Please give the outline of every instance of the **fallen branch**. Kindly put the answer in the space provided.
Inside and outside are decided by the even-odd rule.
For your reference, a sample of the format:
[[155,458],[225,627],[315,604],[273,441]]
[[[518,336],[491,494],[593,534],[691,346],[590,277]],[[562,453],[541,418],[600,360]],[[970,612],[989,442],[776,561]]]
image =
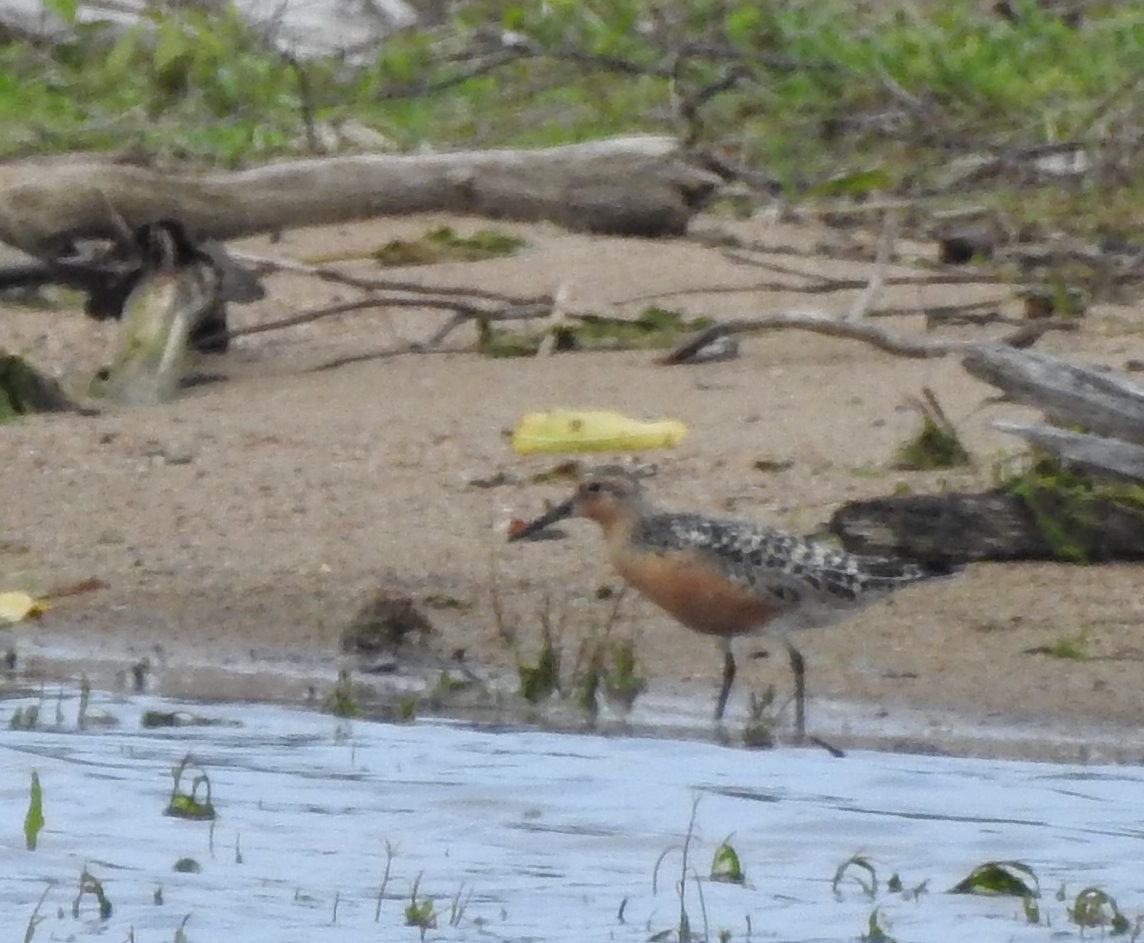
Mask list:
[[1060,325],[1052,321],[1035,321],[999,342],[987,341],[946,340],[928,337],[903,337],[866,322],[846,320],[820,312],[792,310],[751,319],[739,319],[722,322],[696,334],[659,359],[659,363],[669,365],[685,363],[697,352],[721,336],[759,333],[779,329],[798,329],[829,336],[858,340],[894,355],[918,359],[934,358],[956,354],[971,355],[983,349],[1027,346],[1048,330],[1058,329]]
[[530,304],[497,309],[489,309],[452,298],[405,298],[385,296],[371,296],[364,298],[315,308],[284,318],[230,331],[228,336],[233,338],[275,331],[359,311],[390,307],[437,309],[453,311],[454,315],[428,343],[415,345],[415,350],[438,345],[455,328],[470,320],[505,321],[528,320],[546,316],[550,306],[546,304]]
[[991,345],[968,350],[962,364],[969,373],[999,388],[1015,401],[1039,407],[1054,422],[1064,425],[1078,424],[1093,433],[1144,444],[1144,388],[1121,376],[1041,352],[1011,350],[1001,346]]
[[1018,436],[1069,463],[1105,475],[1111,475],[1144,482],[1144,446],[1046,425],[1024,423],[1007,420],[994,420],[993,427]]
[[650,236],[684,233],[691,217],[718,186],[720,178],[686,158],[674,137],[630,136],[536,150],[492,150],[423,155],[365,155],[282,161],[242,171],[189,175],[103,162],[54,164],[45,169],[20,162],[0,166],[0,240],[38,256],[56,256],[74,238],[115,238],[122,228],[116,218],[132,228],[160,218],[178,218],[197,239],[222,239],[295,227],[420,212],[441,211],[532,221],[549,220],[573,229],[605,233]]
[[[1144,518],[1138,511],[1109,500],[1095,499],[1085,504],[1083,522],[1077,520],[1069,496],[1049,492],[1038,497],[1036,516],[1022,498],[1001,490],[976,494],[908,495],[850,502],[837,509],[828,526],[848,551],[877,556],[900,556],[924,561],[967,562],[991,560],[1138,560],[1144,558]],[[1037,520],[1067,522],[1068,530],[1051,536]]]
[[864,318],[884,288],[887,268],[891,259],[898,226],[898,212],[892,209],[886,212],[873,269],[869,280],[845,317],[848,321],[857,322]]
[[292,260],[231,251],[229,257],[246,264],[261,272],[273,271],[288,272],[312,276],[324,281],[328,281],[370,291],[397,291],[445,296],[471,297],[517,305],[540,304],[552,304],[552,298],[548,295],[522,298],[476,288],[428,285],[422,283],[355,275],[333,267],[312,265]]
[[322,372],[358,363],[379,360],[386,360],[410,354],[443,354],[449,352],[442,349],[429,349],[424,345],[417,342],[408,342],[397,346],[336,357],[309,368],[307,372]]
[[[777,291],[815,295],[867,289],[870,279],[834,277],[815,272],[808,272],[772,261],[752,260],[751,265],[805,280],[803,284],[772,280],[754,282],[743,285],[706,285],[662,291],[624,298],[621,303],[636,303],[660,301],[666,298],[700,295],[736,294],[770,291]],[[919,287],[945,285],[997,284],[999,279],[988,275],[946,271],[925,275],[884,276],[882,287]],[[727,256],[733,261],[743,261],[741,257]],[[868,313],[876,315],[878,308]]]

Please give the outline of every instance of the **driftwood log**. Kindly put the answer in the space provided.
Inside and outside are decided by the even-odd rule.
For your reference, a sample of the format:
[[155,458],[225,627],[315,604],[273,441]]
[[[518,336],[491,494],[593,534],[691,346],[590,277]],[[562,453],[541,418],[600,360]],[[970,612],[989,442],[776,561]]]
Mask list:
[[969,373],[997,387],[1013,400],[1039,408],[1054,423],[1079,425],[1095,434],[1119,438],[1144,444],[1144,388],[1113,372],[1082,365],[1058,356],[1032,350],[1017,350],[995,345],[980,345],[963,358],[963,365]]
[[1034,479],[1020,494],[997,490],[982,493],[890,497],[847,503],[834,514],[829,527],[850,551],[879,555],[897,555],[945,561],[1059,559],[1089,562],[1144,559],[1144,502],[1123,483],[1144,483],[1144,389],[1122,376],[1046,353],[982,343],[963,356],[966,371],[1000,388],[1012,400],[1040,408],[1052,424],[997,420],[994,426],[1025,439],[1069,468],[1084,472],[1094,485],[1087,491]]
[[197,239],[226,239],[262,232],[383,216],[439,211],[530,221],[550,220],[571,229],[622,235],[658,236],[682,234],[720,180],[684,157],[675,138],[662,136],[632,136],[536,150],[496,150],[420,155],[359,155],[282,161],[237,172],[173,173],[111,161],[21,161],[0,165],[0,241],[38,256],[59,254],[74,238],[110,238],[162,217],[180,220]]
[[1038,494],[1033,505],[1016,495],[996,490],[987,492],[897,496],[850,502],[837,509],[828,526],[850,552],[880,556],[899,556],[936,563],[1020,560],[1066,560],[1090,562],[1144,559],[1144,513],[1109,500],[1095,499],[1086,502],[1080,514],[1073,498],[1048,491]]
[[1144,447],[1117,439],[1076,432],[1050,425],[999,420],[992,423],[996,428],[1023,438],[1044,451],[1053,453],[1068,464],[1096,474],[1117,476],[1144,483]]

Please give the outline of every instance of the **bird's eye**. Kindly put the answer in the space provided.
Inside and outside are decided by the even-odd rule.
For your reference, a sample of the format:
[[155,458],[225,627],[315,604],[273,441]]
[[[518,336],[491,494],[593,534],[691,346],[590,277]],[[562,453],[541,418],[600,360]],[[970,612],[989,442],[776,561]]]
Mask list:
[[593,481],[585,484],[583,487],[584,493],[595,494],[599,493],[603,490],[601,482]]

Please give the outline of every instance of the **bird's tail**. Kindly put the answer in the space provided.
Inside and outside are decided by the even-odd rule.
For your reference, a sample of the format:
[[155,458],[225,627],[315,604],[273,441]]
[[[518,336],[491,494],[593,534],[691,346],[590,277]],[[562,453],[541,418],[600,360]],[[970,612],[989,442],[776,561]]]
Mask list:
[[959,575],[964,569],[964,564],[948,559],[935,559],[908,561],[900,559],[876,557],[864,557],[863,568],[872,583],[883,584],[884,588],[889,589],[916,582],[946,579]]

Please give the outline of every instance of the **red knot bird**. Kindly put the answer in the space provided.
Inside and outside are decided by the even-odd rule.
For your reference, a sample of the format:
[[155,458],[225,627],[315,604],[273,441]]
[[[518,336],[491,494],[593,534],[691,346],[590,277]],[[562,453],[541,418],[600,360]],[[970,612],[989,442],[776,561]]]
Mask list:
[[560,519],[577,516],[592,519],[601,527],[613,567],[626,582],[689,629],[716,638],[723,656],[723,675],[714,717],[721,722],[737,670],[731,644],[736,636],[763,632],[781,637],[787,649],[795,683],[796,732],[800,742],[805,736],[805,665],[801,653],[786,637],[789,630],[830,625],[904,586],[951,573],[950,568],[931,568],[900,560],[860,556],[761,524],[658,509],[648,498],[637,475],[619,466],[604,466],[585,472],[571,497],[509,534],[509,541],[530,537]]

